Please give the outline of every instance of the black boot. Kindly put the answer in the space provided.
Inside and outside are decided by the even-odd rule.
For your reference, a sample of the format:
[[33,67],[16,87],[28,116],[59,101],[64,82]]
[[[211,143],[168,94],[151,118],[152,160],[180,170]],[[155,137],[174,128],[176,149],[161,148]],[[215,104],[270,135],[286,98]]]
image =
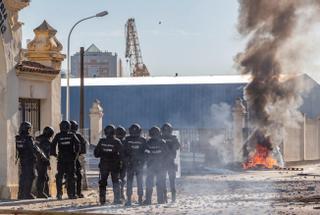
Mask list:
[[81,191],[82,191],[82,187],[81,180],[78,180],[77,178],[76,191],[77,189],[77,194],[78,198],[84,198],[84,196]]
[[[77,199],[77,196],[76,196],[74,187],[72,186],[68,186],[67,192],[68,194],[68,199]],[[71,183],[69,184],[71,185]]]
[[61,183],[57,180],[56,179],[56,183],[57,195],[56,196],[57,200],[62,200],[62,193],[63,195],[62,188],[62,183]]
[[151,199],[150,198],[146,198],[143,202],[143,205],[151,205]]
[[100,185],[99,190],[99,201],[101,205],[104,205],[106,202],[106,187],[101,187]]
[[144,202],[143,201],[143,205],[151,205],[152,200],[151,202],[152,196],[152,189],[147,189],[146,192],[146,198]]
[[77,199],[77,196],[72,194],[73,195],[68,195],[68,198],[71,199]]
[[138,203],[139,205],[143,205],[143,200],[142,196],[139,196],[138,199]]
[[172,203],[175,203],[176,201],[176,192],[172,192]]
[[114,201],[113,203],[116,204],[121,204],[120,195],[120,187],[119,183],[114,183],[113,185]]
[[124,189],[125,182],[123,180],[121,183],[120,194],[120,198],[123,200],[125,200]]
[[106,202],[106,197],[105,196],[101,196],[101,194],[99,197],[99,201],[101,205],[104,205]]
[[49,179],[48,179],[45,184],[44,190],[44,194],[49,198],[51,197],[49,190]]
[[128,196],[127,198],[127,202],[126,200],[125,206],[131,206],[132,204],[131,200],[131,196]]

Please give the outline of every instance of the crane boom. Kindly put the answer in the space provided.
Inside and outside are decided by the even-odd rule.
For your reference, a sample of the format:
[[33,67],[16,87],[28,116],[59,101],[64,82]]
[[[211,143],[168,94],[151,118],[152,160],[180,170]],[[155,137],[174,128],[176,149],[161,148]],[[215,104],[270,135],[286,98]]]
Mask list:
[[126,51],[125,56],[130,63],[130,68],[131,76],[137,77],[138,76],[148,76],[150,75],[148,70],[146,66],[143,62],[140,45],[137,31],[134,18],[129,18],[125,26],[126,36]]

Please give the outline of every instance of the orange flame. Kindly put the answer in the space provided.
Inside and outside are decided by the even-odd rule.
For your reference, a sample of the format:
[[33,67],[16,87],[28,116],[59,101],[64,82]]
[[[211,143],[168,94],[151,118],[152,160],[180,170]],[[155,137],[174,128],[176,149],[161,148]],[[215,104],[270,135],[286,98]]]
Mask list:
[[257,166],[263,166],[266,168],[270,169],[277,165],[277,161],[269,154],[270,152],[270,150],[266,147],[259,144],[256,144],[256,149],[254,154],[250,159],[249,157],[248,161],[242,164],[244,169],[248,169],[253,168]]

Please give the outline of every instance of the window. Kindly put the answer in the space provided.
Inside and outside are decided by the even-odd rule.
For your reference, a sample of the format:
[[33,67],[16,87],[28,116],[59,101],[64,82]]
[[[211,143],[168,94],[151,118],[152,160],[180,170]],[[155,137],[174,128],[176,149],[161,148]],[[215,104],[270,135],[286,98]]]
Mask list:
[[40,100],[38,99],[26,99],[20,98],[19,101],[19,113],[20,123],[24,121],[27,121],[31,123],[33,127],[33,133],[35,133],[38,131],[40,131]]

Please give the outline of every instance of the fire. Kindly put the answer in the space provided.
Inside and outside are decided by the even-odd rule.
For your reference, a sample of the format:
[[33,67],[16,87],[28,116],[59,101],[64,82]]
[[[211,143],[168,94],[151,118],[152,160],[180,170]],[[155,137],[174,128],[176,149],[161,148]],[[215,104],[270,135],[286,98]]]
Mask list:
[[244,169],[248,169],[253,168],[258,166],[262,166],[269,169],[273,168],[276,164],[277,166],[277,162],[270,154],[271,150],[267,147],[260,144],[256,144],[256,147],[255,152],[252,157],[248,158],[247,162],[246,162],[242,164]]

